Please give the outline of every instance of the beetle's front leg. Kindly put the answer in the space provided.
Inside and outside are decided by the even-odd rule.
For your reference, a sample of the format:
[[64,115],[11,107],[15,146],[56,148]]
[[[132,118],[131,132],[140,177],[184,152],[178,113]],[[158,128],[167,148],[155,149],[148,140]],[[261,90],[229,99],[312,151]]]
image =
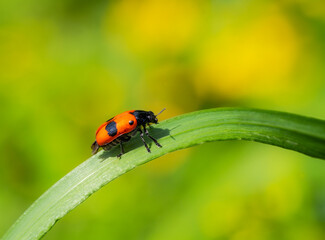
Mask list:
[[143,137],[143,133],[144,134],[141,128],[138,129],[138,130],[140,133],[140,137],[144,144],[148,152],[151,153],[151,152]]
[[143,127],[146,135],[151,139],[152,139],[152,140],[157,146],[161,148],[162,147],[155,138],[151,136],[145,126],[144,124]]

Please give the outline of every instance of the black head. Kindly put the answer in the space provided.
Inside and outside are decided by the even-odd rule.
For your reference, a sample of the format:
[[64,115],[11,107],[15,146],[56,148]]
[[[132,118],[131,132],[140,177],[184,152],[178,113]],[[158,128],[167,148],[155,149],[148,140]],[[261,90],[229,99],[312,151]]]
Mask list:
[[133,115],[136,117],[138,125],[143,125],[151,123],[157,124],[158,122],[157,116],[165,109],[164,108],[161,112],[156,115],[151,111],[149,111],[137,110],[133,112]]

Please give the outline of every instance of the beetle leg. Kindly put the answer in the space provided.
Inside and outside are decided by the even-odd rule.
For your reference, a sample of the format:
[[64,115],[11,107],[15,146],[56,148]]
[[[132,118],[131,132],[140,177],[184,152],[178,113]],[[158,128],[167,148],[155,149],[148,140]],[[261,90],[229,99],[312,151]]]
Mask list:
[[155,138],[152,137],[149,133],[144,124],[143,126],[144,130],[146,135],[151,139],[152,139],[152,140],[157,146],[161,148],[162,147]]
[[121,150],[120,154],[117,155],[118,159],[119,158],[124,154],[124,148],[121,140],[120,142],[120,146]]
[[106,150],[106,151],[111,149],[112,147],[112,145],[110,144],[108,144],[101,147],[105,150]]
[[131,138],[131,136],[123,136],[122,141],[125,142],[129,141]]
[[148,152],[151,153],[151,152],[146,143],[143,137],[143,130],[142,132],[141,128],[139,128],[140,133],[140,137],[144,144]]

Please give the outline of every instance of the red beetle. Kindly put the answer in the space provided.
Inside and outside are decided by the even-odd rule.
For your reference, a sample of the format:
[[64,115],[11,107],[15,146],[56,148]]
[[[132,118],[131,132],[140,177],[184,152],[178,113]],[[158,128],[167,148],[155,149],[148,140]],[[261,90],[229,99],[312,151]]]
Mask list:
[[140,137],[144,144],[148,152],[150,153],[150,150],[143,137],[144,133],[159,147],[162,147],[155,138],[151,136],[145,126],[153,123],[157,124],[158,122],[157,116],[166,109],[165,108],[156,115],[151,111],[135,110],[127,111],[120,114],[110,119],[104,123],[97,129],[96,134],[96,138],[95,142],[91,146],[92,150],[92,154],[96,154],[98,150],[101,146],[105,150],[110,150],[113,146],[120,145],[121,151],[116,157],[121,157],[124,153],[123,142],[129,141],[139,130],[140,134]]

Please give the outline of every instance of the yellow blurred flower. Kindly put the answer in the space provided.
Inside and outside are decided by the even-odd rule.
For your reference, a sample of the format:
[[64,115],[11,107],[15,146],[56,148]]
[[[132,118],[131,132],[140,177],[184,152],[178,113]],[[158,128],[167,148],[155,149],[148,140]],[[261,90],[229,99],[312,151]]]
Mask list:
[[258,17],[254,17],[252,20],[241,23],[236,26],[230,26],[220,31],[215,37],[208,40],[204,49],[201,54],[196,79],[196,83],[199,93],[204,94],[214,92],[224,97],[231,98],[236,98],[245,97],[254,94],[254,96],[265,95],[272,95],[295,84],[290,82],[288,76],[292,70],[299,51],[299,45],[296,34],[292,26],[286,17],[277,9],[271,8],[271,10],[261,13]]
[[[177,1],[169,0],[149,0],[143,1],[125,0],[119,2],[108,11],[106,28],[109,33],[113,32],[116,33],[134,50],[142,52],[149,52],[153,50],[159,50],[172,52],[176,52],[183,49],[191,40],[197,27],[198,13],[198,6],[194,1],[188,0],[181,0]],[[111,37],[110,33],[107,37]]]

